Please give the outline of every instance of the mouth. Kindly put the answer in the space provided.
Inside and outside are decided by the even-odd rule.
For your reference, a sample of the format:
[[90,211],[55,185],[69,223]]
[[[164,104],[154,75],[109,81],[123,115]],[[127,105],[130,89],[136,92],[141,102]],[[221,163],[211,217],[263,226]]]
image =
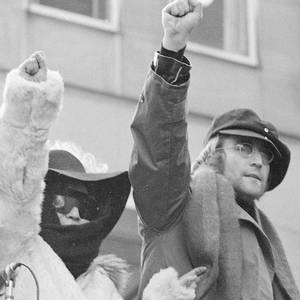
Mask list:
[[262,180],[260,176],[256,174],[252,173],[248,174],[246,174],[245,177],[248,177],[253,178],[260,181]]

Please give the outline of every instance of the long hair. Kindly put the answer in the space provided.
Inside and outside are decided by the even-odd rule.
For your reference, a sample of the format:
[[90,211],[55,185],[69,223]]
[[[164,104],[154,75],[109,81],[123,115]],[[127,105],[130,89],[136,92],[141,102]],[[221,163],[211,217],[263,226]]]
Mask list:
[[224,170],[224,161],[225,155],[223,151],[219,151],[218,148],[222,147],[224,138],[223,139],[223,135],[216,135],[207,142],[207,143],[196,159],[192,166],[192,176],[202,164],[208,166],[214,170],[218,173],[223,174]]

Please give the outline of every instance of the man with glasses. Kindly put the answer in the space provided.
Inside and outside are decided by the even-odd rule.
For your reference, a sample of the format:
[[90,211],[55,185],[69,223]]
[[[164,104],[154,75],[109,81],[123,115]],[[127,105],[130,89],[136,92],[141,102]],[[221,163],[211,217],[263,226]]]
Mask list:
[[280,240],[271,222],[256,206],[255,201],[261,198],[265,192],[272,190],[280,184],[284,178],[290,162],[290,152],[287,146],[279,139],[277,130],[272,124],[261,119],[250,109],[237,109],[224,113],[213,121],[205,139],[205,147],[192,167],[192,173],[187,143],[186,106],[186,98],[189,82],[190,63],[183,55],[190,32],[197,26],[202,15],[202,5],[196,0],[174,0],[162,10],[163,38],[161,50],[156,54],[149,73],[131,126],[134,142],[129,174],[133,189],[133,194],[139,216],[139,229],[143,241],[142,254],[142,274],[139,292],[139,300],[144,288],[153,274],[162,268],[173,266],[180,275],[197,266],[207,266],[207,271],[196,288],[196,299],[215,300],[247,300],[300,299],[300,295],[293,278]]

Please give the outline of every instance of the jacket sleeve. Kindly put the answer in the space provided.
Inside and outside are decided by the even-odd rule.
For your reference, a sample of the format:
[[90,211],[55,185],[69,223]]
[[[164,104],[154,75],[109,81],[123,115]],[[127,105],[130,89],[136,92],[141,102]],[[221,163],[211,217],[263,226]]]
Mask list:
[[57,72],[48,71],[47,80],[42,82],[29,81],[20,76],[19,69],[10,72],[6,79],[3,101],[1,108],[0,127],[0,158],[0,239],[3,243],[0,253],[2,263],[10,259],[9,254],[13,257],[14,253],[20,250],[25,241],[39,232],[40,215],[44,184],[44,177],[48,168],[48,152],[46,144],[50,127],[57,115],[60,108],[63,89],[63,81]]
[[[150,70],[147,76],[143,90],[137,108],[131,128],[134,142],[129,171],[130,180],[133,187],[133,195],[139,216],[144,225],[158,231],[165,230],[176,221],[182,211],[189,194],[190,166],[190,160],[187,145],[186,100],[189,81],[179,85],[172,84],[162,77],[157,74],[154,70]],[[175,61],[176,64],[180,67],[180,63]],[[177,67],[172,64],[172,68]]]

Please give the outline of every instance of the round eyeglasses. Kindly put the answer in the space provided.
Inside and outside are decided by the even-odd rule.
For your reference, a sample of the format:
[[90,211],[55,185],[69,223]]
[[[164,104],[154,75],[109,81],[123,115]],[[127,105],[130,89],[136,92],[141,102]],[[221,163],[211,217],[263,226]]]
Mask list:
[[261,155],[263,164],[266,165],[270,164],[273,160],[274,159],[274,155],[272,151],[266,148],[262,147],[258,147],[254,145],[247,143],[240,143],[231,147],[219,148],[215,149],[218,150],[235,149],[241,156],[245,158],[249,158],[253,156],[256,151],[258,151],[260,154]]

